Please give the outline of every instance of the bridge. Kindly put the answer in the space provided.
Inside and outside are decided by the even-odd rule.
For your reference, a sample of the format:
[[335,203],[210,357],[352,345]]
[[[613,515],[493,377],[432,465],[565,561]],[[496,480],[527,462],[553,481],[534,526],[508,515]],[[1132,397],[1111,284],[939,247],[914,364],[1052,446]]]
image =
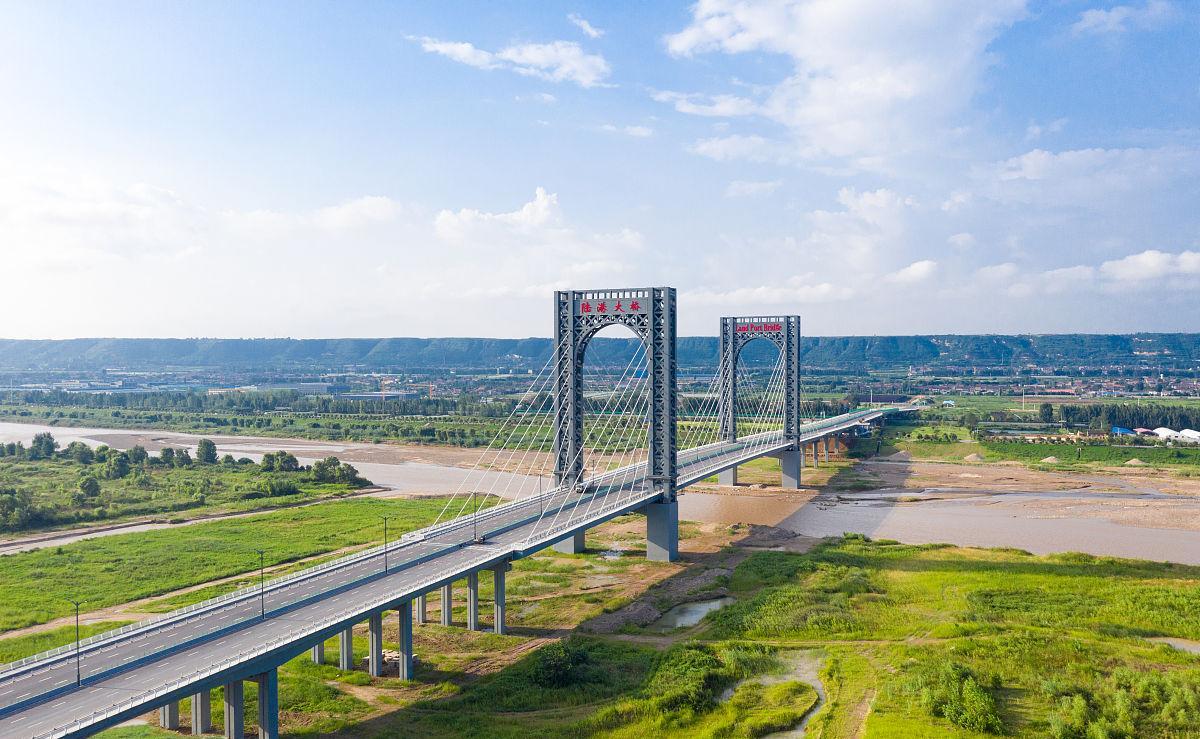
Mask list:
[[[451,625],[456,582],[466,581],[466,628],[480,630],[479,577],[490,571],[494,587],[491,627],[498,634],[506,630],[505,578],[512,562],[552,546],[563,552],[583,552],[586,530],[635,511],[646,516],[646,557],[667,562],[678,558],[678,491],[715,475],[725,484],[735,483],[738,466],[765,456],[779,459],[783,487],[799,487],[804,467],[827,461],[832,440],[910,408],[865,408],[823,418],[806,418],[799,358],[799,316],[733,317],[721,319],[719,366],[702,392],[680,393],[675,360],[676,324],[674,288],[559,292],[555,295],[555,346],[553,355],[476,465],[481,481],[488,470],[502,469],[514,473],[480,491],[467,482],[449,498],[435,524],[388,541],[381,545],[0,667],[0,736],[39,739],[88,735],[156,709],[163,728],[180,728],[180,700],[191,697],[191,733],[213,731],[211,690],[221,688],[224,736],[241,739],[247,724],[243,706],[245,680],[258,683],[256,724],[260,738],[278,737],[278,667],[304,652],[323,662],[326,640],[337,638],[337,666],[353,670],[352,628],[365,621],[369,637],[367,668],[372,677],[384,674],[383,617],[394,612],[399,628],[399,678],[414,678],[413,627],[429,620],[429,599],[439,597],[441,624]],[[621,376],[599,383],[587,373],[585,360],[592,337],[609,326],[624,326],[641,341]],[[780,355],[765,382],[754,383],[740,361],[744,346],[761,339],[777,346]]]

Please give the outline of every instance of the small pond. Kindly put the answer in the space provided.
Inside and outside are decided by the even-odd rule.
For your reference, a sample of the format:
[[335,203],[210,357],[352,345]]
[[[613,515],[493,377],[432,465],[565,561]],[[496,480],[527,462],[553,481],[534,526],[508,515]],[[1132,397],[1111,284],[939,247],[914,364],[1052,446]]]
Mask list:
[[671,608],[647,628],[654,631],[666,632],[678,628],[693,626],[700,622],[706,614],[720,609],[735,602],[735,598],[726,596],[714,599],[680,604]]

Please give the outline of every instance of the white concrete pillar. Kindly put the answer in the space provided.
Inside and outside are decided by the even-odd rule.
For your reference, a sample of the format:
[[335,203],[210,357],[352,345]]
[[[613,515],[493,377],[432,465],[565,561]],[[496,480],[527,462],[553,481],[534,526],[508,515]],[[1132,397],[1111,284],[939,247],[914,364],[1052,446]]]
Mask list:
[[815,470],[819,466],[818,462],[817,451],[817,442],[813,441],[811,444],[812,460],[812,464]]
[[781,471],[781,487],[785,489],[799,489],[801,482],[802,455],[802,450],[787,450],[774,455],[780,461]]
[[830,444],[831,438],[827,436],[823,438],[823,461],[828,464],[829,460]]
[[506,573],[512,566],[508,563],[504,563],[493,569],[494,595],[494,624],[493,631],[497,634],[506,634]]
[[479,585],[478,572],[474,571],[467,574],[468,603],[467,616],[467,626],[468,630],[476,631],[479,630]]
[[422,594],[417,597],[415,604],[416,608],[415,621],[418,624],[425,624],[428,619],[427,602],[425,594]]
[[209,690],[204,690],[192,696],[191,703],[191,734],[196,735],[211,733],[213,726],[211,712],[211,696]]
[[242,682],[239,680],[226,684],[223,690],[224,730],[226,739],[244,739],[244,696]]
[[647,520],[647,559],[654,561],[675,561],[678,557],[678,501],[674,501],[667,503],[649,503],[644,509]]
[[353,634],[352,627],[348,627],[343,631],[339,633],[339,670],[348,671],[355,669],[353,654]]
[[279,739],[278,673],[276,669],[272,669],[255,677],[258,687],[258,739]]
[[558,542],[553,545],[553,549],[558,552],[566,554],[575,554],[582,553],[586,550],[585,541],[585,531],[579,531]]
[[179,727],[179,701],[173,701],[159,708],[159,723],[162,728],[166,729],[177,730]]
[[414,660],[413,647],[413,602],[402,602],[399,608],[399,650],[400,654],[399,673],[399,678],[403,680],[413,680],[413,664]]
[[373,677],[380,677],[383,673],[382,638],[382,614],[377,612],[368,616],[369,641],[368,662],[369,674]]
[[737,485],[737,466],[735,466],[718,473],[718,484],[722,485],[731,486]]
[[317,664],[322,664],[324,661],[324,642],[321,642],[314,645],[311,649],[310,655],[313,662]]
[[451,626],[453,614],[453,587],[451,583],[448,583],[441,588],[441,624],[444,626]]

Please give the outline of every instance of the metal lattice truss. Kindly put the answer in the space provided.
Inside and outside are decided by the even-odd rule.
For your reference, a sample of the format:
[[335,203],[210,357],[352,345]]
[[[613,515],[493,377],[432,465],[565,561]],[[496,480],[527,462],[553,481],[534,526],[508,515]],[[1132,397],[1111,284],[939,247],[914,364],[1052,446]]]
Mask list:
[[721,317],[721,324],[719,357],[720,437],[729,441],[737,440],[737,386],[736,379],[738,358],[744,346],[754,340],[763,339],[771,342],[779,348],[783,365],[784,435],[787,440],[797,440],[800,420],[801,395],[799,349],[801,330],[800,316],[766,316],[762,317]]
[[554,415],[555,486],[579,483],[583,476],[583,364],[588,343],[595,334],[607,326],[622,325],[631,329],[644,343],[647,359],[649,384],[648,480],[661,495],[664,502],[674,500],[676,479],[676,357],[676,296],[674,287],[589,291],[559,291],[555,293]]

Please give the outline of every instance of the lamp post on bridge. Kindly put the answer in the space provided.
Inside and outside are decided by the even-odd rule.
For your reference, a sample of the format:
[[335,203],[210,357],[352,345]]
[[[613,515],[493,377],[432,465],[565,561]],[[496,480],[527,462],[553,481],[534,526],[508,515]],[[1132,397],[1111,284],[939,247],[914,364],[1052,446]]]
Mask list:
[[81,661],[80,650],[81,646],[80,635],[80,609],[81,601],[71,600],[67,601],[73,604],[75,616],[75,643],[76,647],[75,651],[76,683],[77,687],[81,685]]
[[383,523],[383,562],[384,574],[387,574],[388,570],[387,552],[388,546],[388,531],[387,527],[388,521],[392,516],[387,516],[385,515],[380,517]]
[[259,556],[260,562],[260,618],[265,619],[265,550],[261,549],[255,549]]

